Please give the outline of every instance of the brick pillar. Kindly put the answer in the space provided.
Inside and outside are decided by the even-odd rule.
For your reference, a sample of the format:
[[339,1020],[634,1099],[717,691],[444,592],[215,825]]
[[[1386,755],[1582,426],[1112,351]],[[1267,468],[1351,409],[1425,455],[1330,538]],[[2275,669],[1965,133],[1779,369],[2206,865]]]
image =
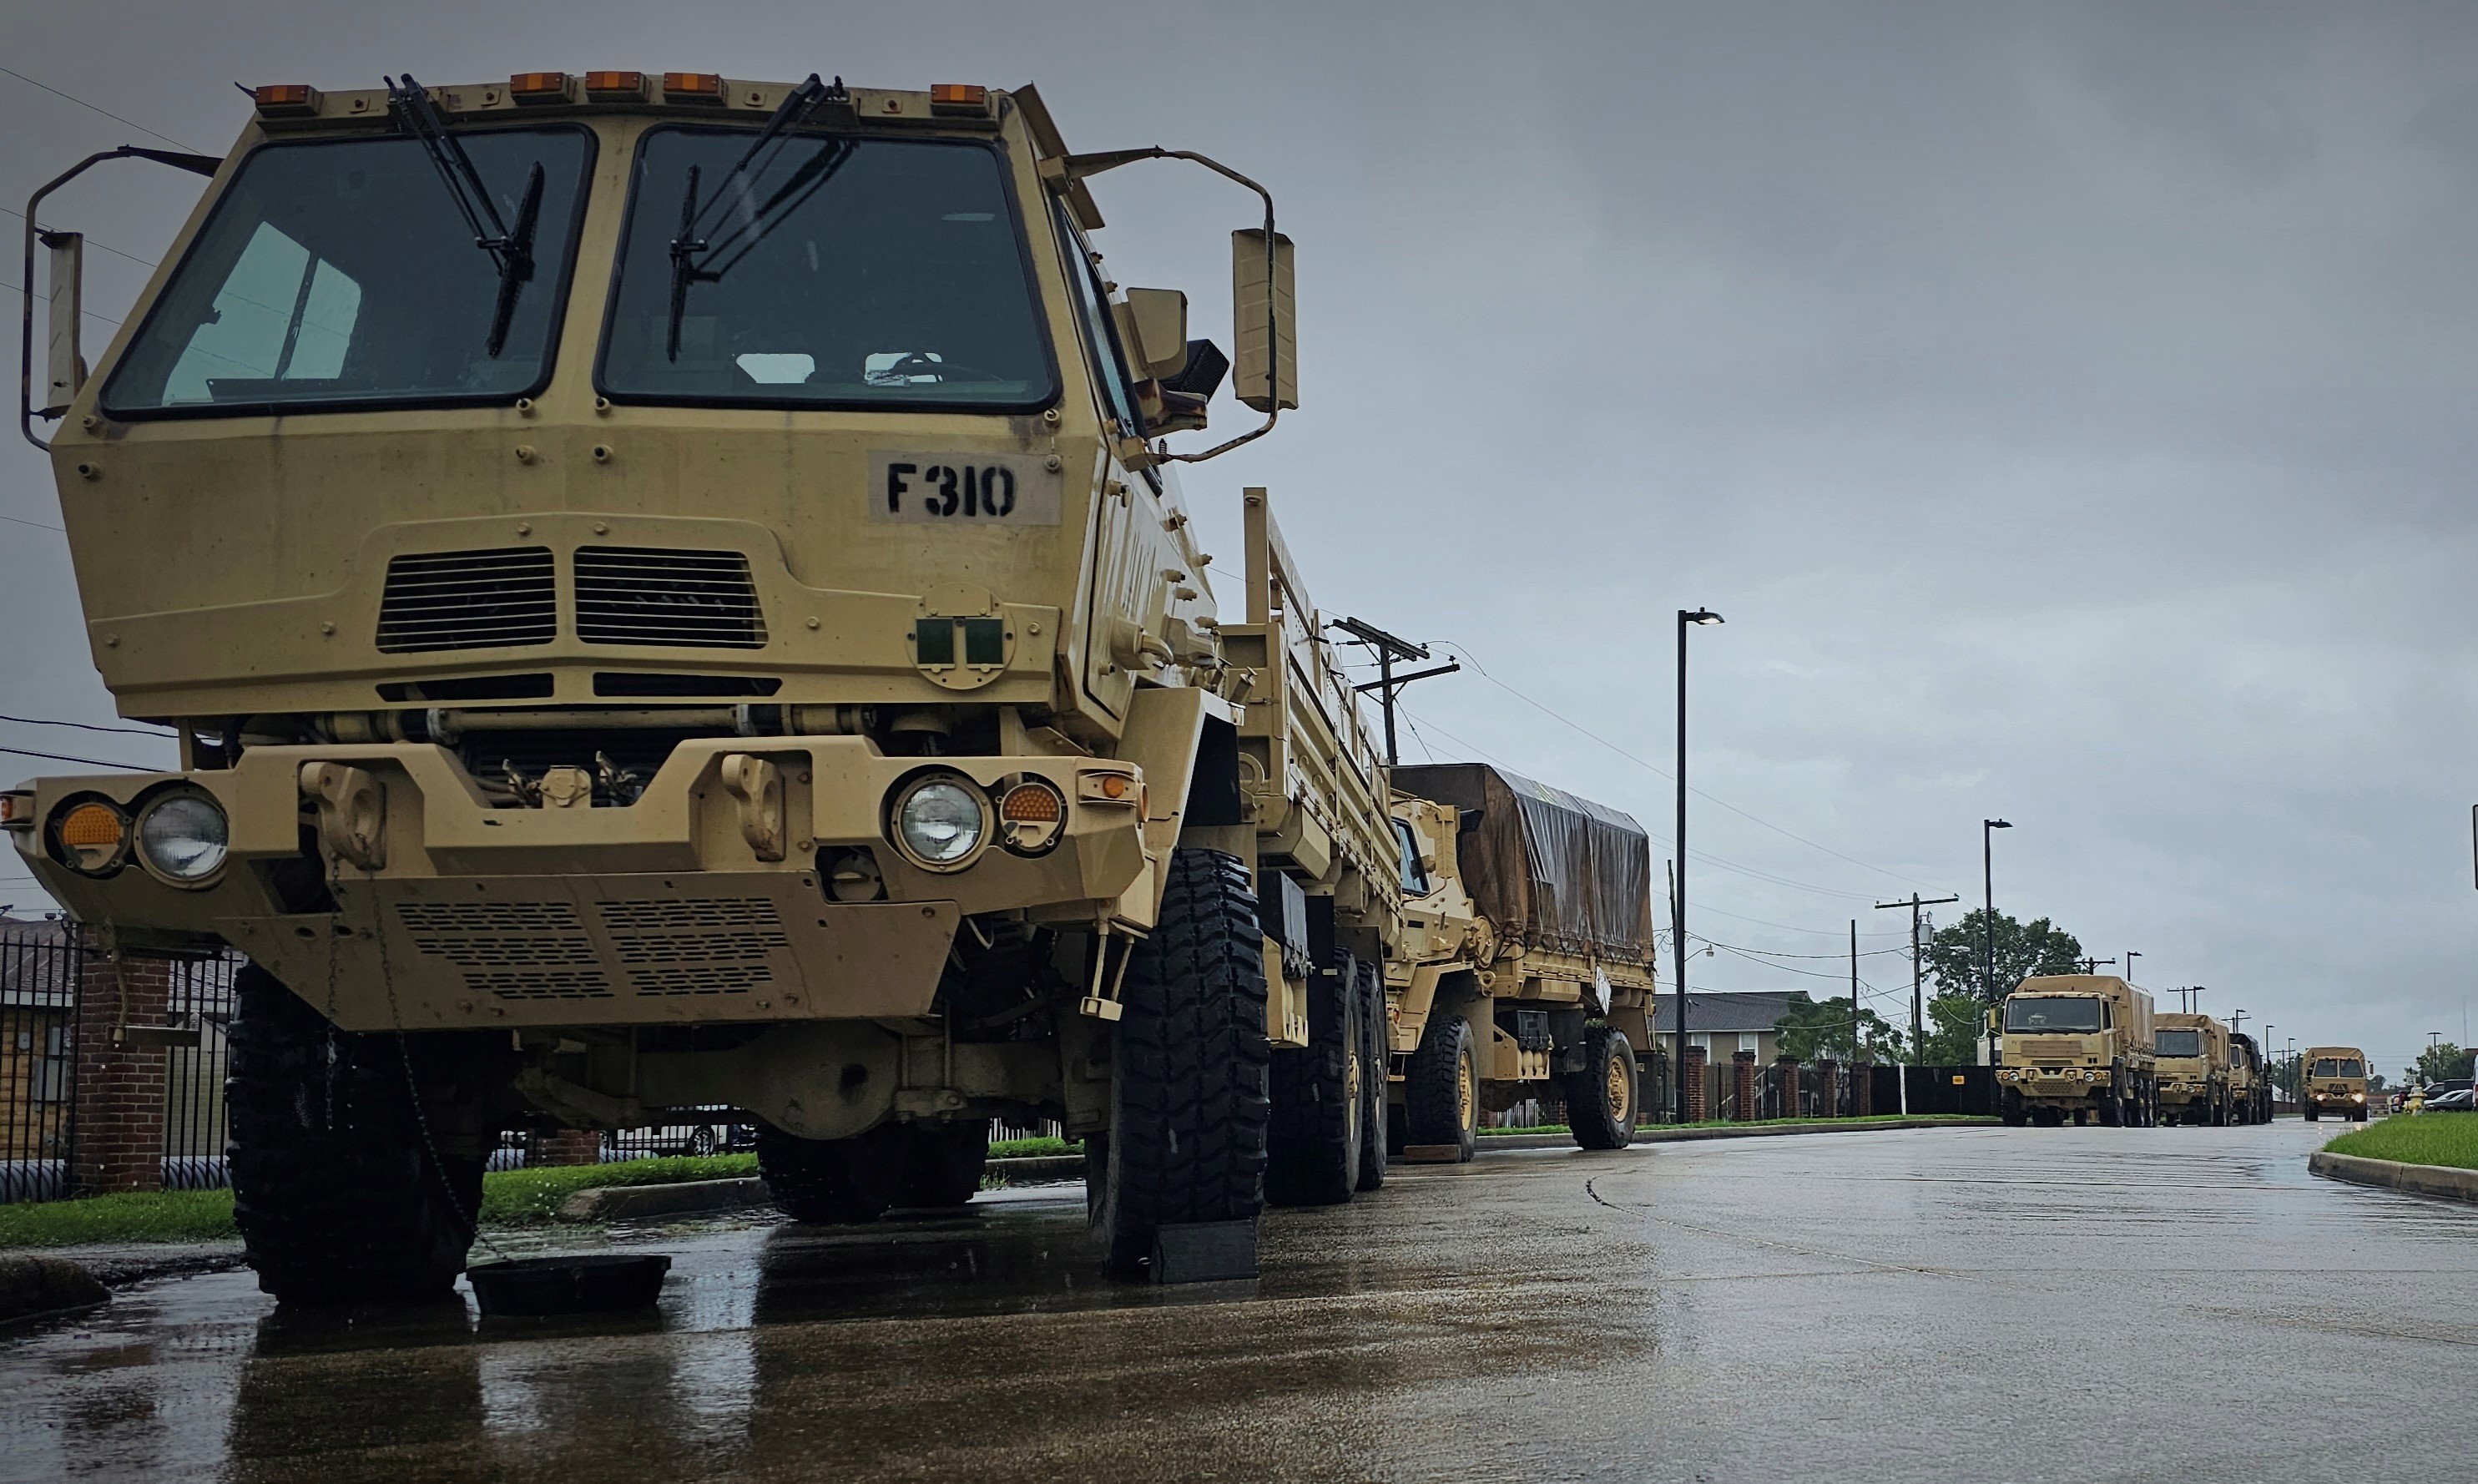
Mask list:
[[564,1128],[535,1135],[532,1140],[527,1162],[529,1167],[594,1165],[600,1163],[603,1135],[597,1130]]
[[1853,1070],[1853,1115],[1863,1118],[1872,1116],[1872,1103],[1874,1079],[1874,1067],[1862,1060]]
[[1822,1118],[1839,1117],[1838,1065],[1832,1059],[1819,1059],[1815,1064],[1817,1075],[1817,1088],[1815,1116]]
[[1785,1055],[1777,1057],[1776,1068],[1780,1097],[1778,1118],[1792,1119],[1802,1116],[1801,1064],[1796,1057]]
[[1687,1116],[1690,1122],[1699,1122],[1709,1119],[1708,1053],[1706,1047],[1690,1045],[1684,1051],[1685,1074],[1687,1078]]
[[173,966],[164,960],[124,957],[117,966],[98,946],[84,947],[75,1024],[71,1190],[77,1195],[161,1190],[169,1058],[168,1046],[134,1044],[118,1038],[121,1026],[163,1026],[167,1023]]
[[1755,1121],[1760,1115],[1757,1057],[1753,1050],[1739,1050],[1733,1056],[1735,1098],[1738,1119],[1743,1121]]

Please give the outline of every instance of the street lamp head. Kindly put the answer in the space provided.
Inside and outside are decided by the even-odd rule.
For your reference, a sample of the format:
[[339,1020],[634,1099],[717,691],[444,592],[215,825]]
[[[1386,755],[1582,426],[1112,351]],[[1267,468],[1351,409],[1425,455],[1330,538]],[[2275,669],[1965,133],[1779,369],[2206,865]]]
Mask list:
[[2013,827],[2010,822],[2000,818],[2001,819],[1984,819],[1984,827],[1989,829]]
[[1724,622],[1722,616],[1708,610],[1700,608],[1691,612],[1681,609],[1679,616],[1682,622],[1698,625],[1716,625]]

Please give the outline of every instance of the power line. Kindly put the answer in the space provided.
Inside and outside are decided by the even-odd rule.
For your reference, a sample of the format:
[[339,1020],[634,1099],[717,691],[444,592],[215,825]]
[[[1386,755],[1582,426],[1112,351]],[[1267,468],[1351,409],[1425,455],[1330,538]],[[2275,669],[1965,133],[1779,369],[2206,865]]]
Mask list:
[[1,514],[0,519],[51,531],[65,535],[63,528],[46,523]]
[[166,741],[173,739],[165,734],[172,729],[154,730],[146,728],[104,725],[0,714],[0,721],[69,728],[88,731],[115,733],[139,736]]
[[120,762],[57,754],[0,746],[0,753],[55,761],[120,768],[136,771],[162,771],[165,769],[154,765],[134,765]]
[[[84,314],[118,328],[123,321],[94,312],[81,310]],[[0,289],[14,293],[23,293],[24,289],[20,286],[0,280]]]
[[192,145],[147,128],[143,125],[106,110],[86,100],[5,67],[0,67],[0,73],[64,99],[129,127],[137,129],[158,139],[192,153],[204,153]]
[[[160,266],[156,262],[144,259],[103,242],[88,236],[85,238],[86,245],[94,247],[150,268]],[[23,214],[5,207],[0,207],[0,212],[22,220],[26,219]],[[43,229],[38,223],[38,231],[51,229]]]

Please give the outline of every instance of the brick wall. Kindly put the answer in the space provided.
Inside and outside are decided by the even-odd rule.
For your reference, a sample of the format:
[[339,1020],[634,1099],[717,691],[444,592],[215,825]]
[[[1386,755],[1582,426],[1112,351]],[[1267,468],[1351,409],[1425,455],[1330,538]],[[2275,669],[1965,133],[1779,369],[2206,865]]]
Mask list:
[[1754,1120],[1760,1116],[1757,1053],[1751,1050],[1740,1050],[1733,1055],[1734,1097],[1737,1118],[1741,1120]]
[[106,953],[91,947],[83,950],[83,979],[75,1029],[76,1059],[71,1189],[78,1195],[161,1190],[169,1050],[166,1046],[132,1044],[115,1039],[119,1027],[163,1025],[168,1019],[173,966],[161,960],[124,957],[116,967]]
[[1708,1104],[1709,1100],[1708,1051],[1703,1046],[1689,1045],[1684,1052],[1687,1097],[1687,1121],[1700,1122],[1709,1118]]
[[1816,1101],[1812,1116],[1824,1118],[1838,1117],[1840,1112],[1838,1067],[1833,1060],[1820,1059],[1814,1064],[1816,1071]]

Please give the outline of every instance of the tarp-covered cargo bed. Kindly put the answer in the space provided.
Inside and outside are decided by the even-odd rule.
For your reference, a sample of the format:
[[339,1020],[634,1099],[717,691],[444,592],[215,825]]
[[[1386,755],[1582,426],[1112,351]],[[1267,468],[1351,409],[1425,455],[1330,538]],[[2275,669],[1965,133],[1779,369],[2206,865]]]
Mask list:
[[1482,816],[1476,829],[1460,838],[1458,853],[1466,888],[1504,939],[1545,950],[1651,966],[1656,954],[1650,905],[1650,841],[1640,825],[1626,814],[1484,764],[1446,764],[1396,767],[1391,782],[1399,791]]

